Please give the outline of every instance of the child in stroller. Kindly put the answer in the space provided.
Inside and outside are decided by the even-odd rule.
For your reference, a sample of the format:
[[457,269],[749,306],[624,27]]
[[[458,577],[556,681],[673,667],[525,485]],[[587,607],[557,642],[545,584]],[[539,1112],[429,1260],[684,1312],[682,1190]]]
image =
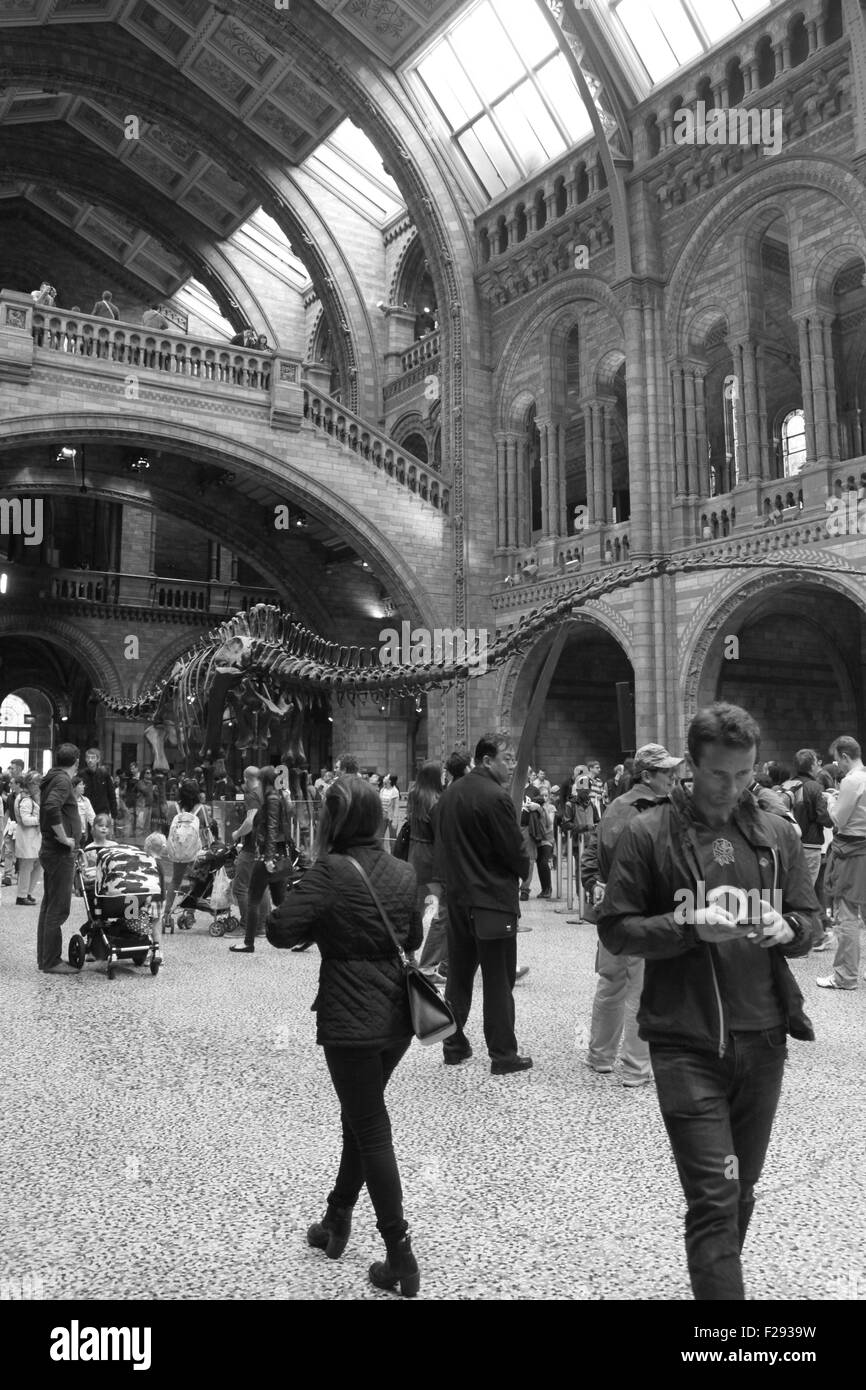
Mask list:
[[237,845],[228,846],[216,838],[207,849],[201,851],[188,867],[177,893],[177,899],[186,920],[178,923],[182,930],[192,925],[196,908],[208,912],[212,918],[209,930],[210,936],[219,937],[233,930],[239,920],[231,915],[231,879],[234,875],[234,865],[238,850]]
[[151,974],[156,976],[163,961],[155,930],[162,898],[162,881],[156,861],[137,847],[113,843],[107,839],[104,826],[95,828],[99,838],[77,853],[74,882],[76,891],[84,899],[88,921],[70,939],[68,953],[69,963],[80,970],[87,956],[107,961],[107,978],[113,979],[115,965],[120,960],[131,959],[136,966],[143,966],[149,957]]

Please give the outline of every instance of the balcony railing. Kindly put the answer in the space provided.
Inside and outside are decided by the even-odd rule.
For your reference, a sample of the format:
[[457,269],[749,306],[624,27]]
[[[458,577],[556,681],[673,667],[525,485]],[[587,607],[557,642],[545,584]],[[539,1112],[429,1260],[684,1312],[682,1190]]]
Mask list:
[[130,368],[248,388],[264,392],[270,389],[272,355],[167,333],[157,332],[121,322],[108,322],[103,318],[69,313],[61,310],[43,310],[37,307],[33,312],[32,336],[37,349],[76,358],[115,363]]
[[22,566],[8,566],[8,594],[16,596],[68,601],[78,603],[149,609],[164,614],[200,615],[206,617],[231,614],[260,602],[279,602],[279,597],[274,590],[219,581],[205,582],[148,575],[126,574],[112,571]]
[[435,472],[429,470],[411,454],[403,452],[394,441],[367,426],[362,420],[328,397],[304,389],[304,417],[318,429],[373,463],[376,467],[446,514],[450,504],[450,492]]
[[440,333],[437,331],[419,340],[409,349],[401,355],[401,369],[404,374],[426,363],[438,360],[440,353]]

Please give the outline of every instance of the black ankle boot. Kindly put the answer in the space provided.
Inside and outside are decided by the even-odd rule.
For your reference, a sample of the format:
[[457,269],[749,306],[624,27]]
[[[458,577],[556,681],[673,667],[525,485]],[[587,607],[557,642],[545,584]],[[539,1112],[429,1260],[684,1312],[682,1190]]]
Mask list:
[[369,1278],[377,1288],[394,1290],[399,1281],[402,1297],[413,1297],[417,1295],[420,1285],[420,1275],[417,1263],[412,1251],[408,1233],[398,1237],[386,1237],[386,1261],[373,1263],[369,1270]]
[[326,1211],[321,1221],[313,1224],[307,1230],[307,1240],[310,1246],[325,1250],[327,1256],[332,1259],[338,1259],[345,1250],[351,1230],[352,1218],[352,1206],[342,1206],[335,1203],[329,1197]]

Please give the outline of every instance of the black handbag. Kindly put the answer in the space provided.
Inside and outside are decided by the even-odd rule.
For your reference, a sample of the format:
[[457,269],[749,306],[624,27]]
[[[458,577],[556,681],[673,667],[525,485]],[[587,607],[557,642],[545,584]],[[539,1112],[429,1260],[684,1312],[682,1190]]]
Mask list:
[[470,914],[476,938],[480,940],[502,940],[517,936],[518,913],[509,913],[500,909],[487,909],[471,907]]
[[400,944],[388,915],[367,874],[359,862],[350,855],[346,855],[365,883],[395,947],[402,966],[413,1030],[418,1041],[426,1045],[443,1041],[457,1031],[457,1024],[450,1006],[420,969],[410,961]]
[[392,856],[407,863],[409,855],[410,835],[410,825],[407,819],[401,827],[394,841],[392,852]]

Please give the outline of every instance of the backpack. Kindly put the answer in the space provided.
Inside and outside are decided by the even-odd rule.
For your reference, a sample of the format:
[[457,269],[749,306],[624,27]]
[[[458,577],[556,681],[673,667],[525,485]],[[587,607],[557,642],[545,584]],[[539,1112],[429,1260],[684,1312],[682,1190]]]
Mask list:
[[793,812],[797,808],[802,805],[804,797],[803,784],[802,780],[798,779],[790,779],[780,785],[778,789],[785,797],[788,804],[788,809]]
[[195,859],[202,847],[200,828],[200,819],[195,812],[178,811],[170,826],[167,840],[168,858],[175,863],[188,863]]

